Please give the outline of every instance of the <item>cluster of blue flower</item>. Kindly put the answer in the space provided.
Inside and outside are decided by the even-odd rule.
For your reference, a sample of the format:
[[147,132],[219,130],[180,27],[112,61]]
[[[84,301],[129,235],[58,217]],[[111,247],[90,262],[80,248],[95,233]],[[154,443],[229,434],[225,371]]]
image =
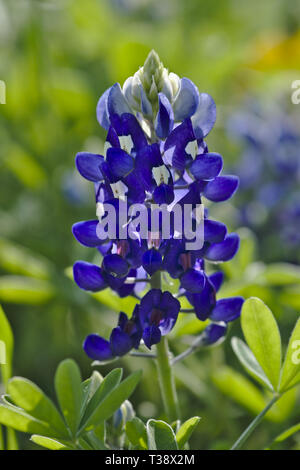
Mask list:
[[[160,272],[165,271],[173,278],[179,280],[179,290],[176,296],[157,288],[150,288],[135,308],[130,320],[125,313],[120,313],[118,325],[112,331],[109,341],[96,334],[89,335],[84,342],[84,350],[90,358],[103,361],[126,354],[133,348],[138,348],[141,341],[149,348],[156,343],[174,327],[180,311],[179,297],[185,295],[199,320],[212,320],[202,335],[204,344],[213,344],[226,334],[227,324],[237,318],[240,314],[243,298],[239,297],[216,300],[216,294],[223,280],[222,271],[208,275],[205,270],[205,261],[218,262],[229,261],[236,253],[239,246],[239,239],[236,233],[227,234],[227,228],[223,223],[210,219],[205,210],[204,231],[204,244],[200,250],[187,251],[184,238],[177,238],[173,232],[168,239],[163,239],[160,233],[149,232],[148,239],[118,239],[118,231],[115,239],[101,240],[97,234],[97,225],[104,215],[103,204],[109,202],[118,210],[120,201],[144,204],[150,211],[153,203],[158,207],[162,204],[171,205],[177,200],[180,204],[200,204],[203,197],[216,202],[228,200],[238,188],[238,178],[231,175],[220,175],[223,164],[221,155],[209,152],[204,139],[213,127],[216,119],[216,107],[212,98],[206,93],[201,93],[189,79],[180,77],[166,70],[153,50],[147,58],[145,63],[134,76],[127,79],[122,88],[117,83],[103,93],[97,105],[97,118],[101,126],[108,131],[103,155],[82,152],[76,155],[76,165],[80,175],[94,183],[98,219],[76,223],[73,227],[73,235],[83,245],[97,248],[103,257],[101,266],[81,261],[74,263],[74,279],[80,288],[94,292],[109,287],[123,297],[136,294],[137,281],[149,281]],[[127,227],[133,222],[128,218]]]

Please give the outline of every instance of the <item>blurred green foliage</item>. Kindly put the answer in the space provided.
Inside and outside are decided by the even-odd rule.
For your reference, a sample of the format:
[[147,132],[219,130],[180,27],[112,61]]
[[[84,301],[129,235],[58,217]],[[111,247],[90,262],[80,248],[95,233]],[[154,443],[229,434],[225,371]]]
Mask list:
[[[101,153],[104,135],[95,118],[96,101],[106,88],[116,81],[122,82],[142,64],[149,50],[156,49],[169,70],[190,78],[204,91],[215,97],[218,109],[217,126],[208,139],[210,148],[223,154],[226,166],[238,158],[239,149],[229,141],[224,131],[226,120],[233,109],[244,102],[246,96],[254,94],[261,99],[290,99],[290,83],[299,76],[299,3],[282,0],[254,0],[250,2],[181,0],[87,0],[83,3],[73,0],[0,0],[0,79],[6,82],[6,104],[0,107],[0,297],[15,334],[14,372],[38,382],[47,393],[52,393],[49,381],[59,361],[70,355],[78,361],[85,377],[91,373],[90,363],[80,348],[85,335],[95,330],[105,335],[116,320],[113,311],[121,308],[119,299],[106,291],[93,296],[81,292],[64,272],[77,259],[92,260],[96,252],[80,247],[73,239],[70,228],[74,222],[94,217],[93,193],[73,174],[75,153],[84,149]],[[201,415],[202,422],[193,437],[196,448],[217,449],[228,447],[263,405],[262,391],[250,379],[246,378],[227,341],[224,346],[195,354],[175,367],[183,416]],[[233,295],[258,296],[268,304],[278,319],[285,346],[300,309],[299,268],[281,264],[266,266],[255,256],[258,239],[242,228],[242,248],[237,258],[225,267],[226,281],[220,296]],[[128,372],[143,368],[144,375],[137,399],[139,416],[163,418],[158,389],[153,383],[154,368],[151,362],[131,357],[121,361]],[[269,421],[253,435],[247,444],[249,448],[260,447],[290,426],[299,422],[300,414],[295,393],[291,392],[284,399],[281,412],[270,414]],[[187,315],[179,321],[173,333],[172,349],[179,354],[192,335],[200,331],[204,325]],[[233,227],[234,197],[230,205],[220,207],[222,220]],[[278,439],[280,448],[300,448],[300,435],[291,433],[287,441]],[[232,327],[230,335],[242,336],[239,323]],[[127,306],[122,300],[122,308],[130,310],[134,302]],[[28,448],[27,440],[21,444]]]

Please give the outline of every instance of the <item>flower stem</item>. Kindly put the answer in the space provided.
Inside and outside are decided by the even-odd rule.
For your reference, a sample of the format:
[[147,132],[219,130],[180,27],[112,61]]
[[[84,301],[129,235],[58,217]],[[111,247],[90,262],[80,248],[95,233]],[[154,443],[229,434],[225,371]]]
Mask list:
[[[164,407],[168,420],[172,422],[180,418],[180,413],[173,371],[171,364],[167,337],[162,337],[160,342],[156,346],[156,361],[159,384]],[[160,273],[158,272],[151,278],[151,288],[161,288],[161,280]]]
[[272,399],[262,411],[250,424],[241,435],[234,444],[230,450],[239,450],[260,423],[268,411],[275,403],[280,397],[281,396],[277,394],[275,395],[274,395]]

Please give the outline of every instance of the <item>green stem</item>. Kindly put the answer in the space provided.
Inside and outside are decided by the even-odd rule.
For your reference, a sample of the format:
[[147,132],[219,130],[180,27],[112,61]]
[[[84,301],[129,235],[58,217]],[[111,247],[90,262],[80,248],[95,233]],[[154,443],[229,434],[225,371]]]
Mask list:
[[[161,341],[156,346],[157,357],[156,360],[158,379],[164,407],[167,416],[169,421],[172,422],[180,418],[180,413],[175,384],[174,376],[171,364],[167,337],[162,337]],[[161,282],[160,273],[158,272],[151,278],[151,288],[161,288]]]
[[260,423],[266,414],[269,410],[275,403],[280,397],[281,396],[276,394],[268,404],[262,411],[250,424],[241,435],[234,444],[230,450],[237,450],[241,448],[241,447],[253,432]]

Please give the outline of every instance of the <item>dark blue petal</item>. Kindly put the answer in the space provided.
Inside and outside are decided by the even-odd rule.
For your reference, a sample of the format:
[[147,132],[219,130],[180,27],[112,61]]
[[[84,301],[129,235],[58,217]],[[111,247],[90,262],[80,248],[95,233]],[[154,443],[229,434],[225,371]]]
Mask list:
[[106,160],[113,175],[118,178],[122,178],[126,176],[133,170],[134,166],[134,161],[132,157],[128,153],[121,149],[117,148],[109,148],[107,151]]
[[157,271],[161,268],[162,261],[162,257],[159,251],[154,248],[151,249],[146,251],[143,256],[142,260],[142,264],[147,273],[151,276]]
[[226,200],[233,196],[238,187],[239,180],[237,176],[229,175],[224,176],[218,176],[213,180],[208,182],[204,190],[204,194],[206,198],[212,201],[217,202],[225,201]]
[[127,333],[123,332],[120,327],[118,327],[113,329],[110,338],[110,343],[112,352],[114,356],[122,356],[128,353],[132,348],[133,347],[131,338],[130,337]]
[[82,261],[77,261],[73,267],[73,273],[74,279],[78,286],[84,290],[93,291],[99,291],[107,287],[107,284],[103,277],[101,269],[97,266],[93,264]]
[[120,312],[118,321],[118,325],[123,331],[127,323],[128,319],[127,315],[123,312]]
[[234,297],[230,298],[227,298],[216,301],[216,305],[212,311],[210,316],[211,320],[216,321],[220,321],[229,322],[234,320],[240,316],[241,310],[244,300],[242,297]]
[[87,220],[89,221],[84,221],[76,223],[72,226],[72,232],[77,241],[83,245],[89,247],[95,247],[100,245],[103,241],[98,238],[96,231],[97,226],[99,222],[98,220]]
[[227,325],[225,324],[216,324],[212,323],[206,327],[202,334],[203,342],[204,345],[211,345],[215,343],[225,336],[227,331]]
[[200,293],[204,287],[205,283],[205,276],[203,272],[198,270],[193,269],[189,269],[182,275],[180,280],[181,282],[181,287],[192,293]]
[[111,121],[116,131],[119,136],[131,136],[134,145],[134,149],[137,151],[147,145],[147,140],[145,135],[136,117],[132,114],[128,113],[125,113],[120,116],[120,115],[115,114],[111,116]]
[[108,88],[102,95],[99,100],[97,106],[96,111],[97,119],[99,123],[104,129],[108,130],[110,125],[107,106],[108,95],[109,95],[111,88]]
[[109,115],[110,116],[116,114],[120,116],[124,113],[132,113],[132,112],[124,96],[120,86],[119,83],[115,83],[110,89],[107,100],[107,107]]
[[151,326],[145,328],[143,332],[143,339],[146,346],[150,349],[153,344],[156,344],[160,342],[161,337],[161,333],[160,329],[156,326],[155,325],[151,325]]
[[157,136],[161,139],[166,139],[172,130],[174,123],[174,115],[172,107],[167,97],[162,93],[158,93],[159,105],[159,109],[155,121],[155,131]]
[[83,348],[86,354],[92,359],[102,361],[110,360],[113,356],[110,346],[110,344],[108,341],[96,334],[91,334],[84,340]]
[[126,260],[121,257],[120,255],[116,254],[109,254],[104,256],[102,266],[105,271],[113,276],[120,278],[127,276],[127,275],[129,271],[129,266]]
[[239,237],[236,233],[232,233],[225,238],[221,243],[213,244],[207,248],[205,254],[205,258],[211,261],[219,262],[222,261],[227,261],[233,258],[238,250],[239,246]]
[[227,230],[226,225],[220,222],[213,220],[209,219],[205,219],[204,222],[204,240],[207,242],[214,243],[218,243],[224,240],[225,236],[226,236]]
[[209,280],[213,285],[215,289],[216,293],[219,290],[222,284],[224,277],[224,275],[222,271],[218,271],[209,276]]
[[116,148],[120,148],[120,145],[118,136],[116,130],[111,126],[110,125],[108,133],[106,137],[106,142],[108,142],[111,146]]
[[198,155],[189,168],[189,169],[192,174],[196,179],[205,180],[209,180],[214,178],[222,171],[223,161],[221,155],[214,153],[205,153],[201,155]]
[[186,78],[182,78],[180,82],[180,88],[178,93],[174,100],[173,105],[174,115],[175,121],[182,121],[187,118],[191,117],[197,109],[199,102],[199,93],[197,88],[192,81]]
[[103,179],[103,176],[100,168],[104,160],[104,156],[89,153],[85,152],[81,152],[76,155],[75,163],[78,170],[81,175],[88,180],[95,182],[97,182]]
[[216,293],[213,284],[206,278],[205,286],[200,294],[191,294],[187,292],[186,296],[188,300],[194,307],[196,316],[202,321],[206,320],[208,318],[211,311],[214,307],[216,302]]
[[161,184],[155,188],[153,194],[153,198],[155,203],[160,204],[165,204],[169,205],[174,199],[174,192],[173,187],[167,184]]
[[183,123],[174,128],[173,130],[167,138],[164,146],[165,156],[170,164],[171,163],[177,169],[184,170],[186,161],[186,153],[185,149],[188,143],[196,139],[193,129],[192,124],[190,119],[186,119]]
[[216,120],[216,106],[214,101],[212,97],[204,92],[199,95],[199,103],[197,109],[195,113],[192,117],[192,122],[197,139],[205,137],[210,132],[214,125]]

